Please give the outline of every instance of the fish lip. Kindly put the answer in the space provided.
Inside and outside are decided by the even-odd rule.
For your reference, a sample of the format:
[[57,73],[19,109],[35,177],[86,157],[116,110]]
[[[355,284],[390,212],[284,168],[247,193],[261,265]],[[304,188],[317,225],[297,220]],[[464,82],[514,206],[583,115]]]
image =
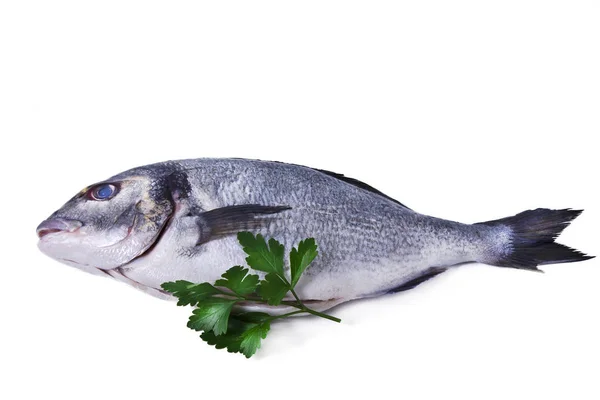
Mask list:
[[60,233],[71,233],[75,232],[80,229],[84,225],[81,221],[72,219],[58,218],[49,218],[40,223],[36,229],[36,232],[40,240],[46,236],[55,234]]

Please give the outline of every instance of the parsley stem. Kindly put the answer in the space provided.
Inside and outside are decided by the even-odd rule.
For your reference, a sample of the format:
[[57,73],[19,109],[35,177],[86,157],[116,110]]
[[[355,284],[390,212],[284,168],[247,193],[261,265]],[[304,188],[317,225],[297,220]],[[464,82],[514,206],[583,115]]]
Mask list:
[[317,316],[330,320],[334,322],[340,323],[341,319],[334,317],[330,315],[313,310],[308,308],[303,305],[302,304],[302,309],[306,312],[311,314]]
[[267,319],[269,322],[273,320],[289,317],[289,316],[305,312],[305,310],[299,310],[295,311],[280,315],[276,316],[272,316]]
[[331,316],[327,314],[316,311],[306,307],[294,290],[294,289],[290,288],[290,291],[295,298],[297,302],[297,304],[292,306],[294,306],[307,313],[327,319],[335,322],[340,323],[341,319]]
[[246,300],[246,298],[237,294],[232,291],[230,292],[224,291],[218,288],[219,287],[214,287],[220,294],[231,297],[234,297],[240,300]]
[[284,276],[279,276],[285,283],[288,286],[289,290],[297,301],[297,306],[302,310],[313,315],[317,316],[339,323],[341,322],[341,319],[331,316],[327,314],[321,313],[311,309],[305,306],[291,285]]
[[289,289],[292,294],[298,303],[303,305],[303,304],[299,297],[291,286],[291,285],[288,284],[288,285],[290,289]]
[[322,313],[313,310],[305,307],[301,306],[299,310],[280,315],[276,316],[269,317],[267,320],[269,322],[273,320],[284,318],[294,315],[302,313],[307,313],[327,319],[336,322],[340,322],[342,321],[338,318]]

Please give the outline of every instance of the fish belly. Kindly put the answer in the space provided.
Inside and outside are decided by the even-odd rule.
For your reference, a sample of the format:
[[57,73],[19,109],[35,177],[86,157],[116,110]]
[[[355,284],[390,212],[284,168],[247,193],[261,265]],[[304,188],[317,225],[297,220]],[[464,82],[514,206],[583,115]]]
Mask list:
[[[315,237],[320,253],[303,275],[296,289],[299,296],[306,300],[323,300],[341,299],[345,301],[385,293],[421,276],[434,267],[443,267],[474,260],[482,244],[484,234],[476,232],[488,228],[471,226],[437,219],[414,213],[400,215],[395,218],[371,218],[367,220],[359,218],[324,218],[321,211],[295,210],[285,217],[254,233],[259,233],[268,238],[272,237],[284,244],[287,254],[299,241],[308,237]],[[199,246],[187,245],[180,235],[171,237],[167,234],[150,254],[121,269],[124,276],[145,286],[157,288],[164,282],[182,279],[194,282],[214,282],[229,268],[235,265],[246,266],[244,253],[234,235],[210,241]],[[289,275],[289,265],[286,260],[286,270]]]

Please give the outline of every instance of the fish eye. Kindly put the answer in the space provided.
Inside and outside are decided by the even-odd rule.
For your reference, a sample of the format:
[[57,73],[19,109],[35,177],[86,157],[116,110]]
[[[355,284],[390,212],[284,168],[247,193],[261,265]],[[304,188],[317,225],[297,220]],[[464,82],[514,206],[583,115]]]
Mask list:
[[93,200],[101,201],[111,199],[117,192],[117,187],[112,184],[102,184],[92,188],[88,192],[88,196]]

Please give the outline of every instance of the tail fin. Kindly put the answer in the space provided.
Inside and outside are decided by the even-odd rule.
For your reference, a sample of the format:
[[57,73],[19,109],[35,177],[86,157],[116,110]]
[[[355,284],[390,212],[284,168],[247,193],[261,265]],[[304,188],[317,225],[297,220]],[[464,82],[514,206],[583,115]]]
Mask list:
[[496,254],[495,259],[488,262],[497,266],[536,270],[538,265],[581,261],[593,258],[566,246],[553,242],[571,221],[581,214],[582,210],[574,210],[568,209],[558,210],[540,209],[529,210],[508,218],[485,222],[478,224],[493,227],[503,227],[508,230],[509,242],[500,254]]

